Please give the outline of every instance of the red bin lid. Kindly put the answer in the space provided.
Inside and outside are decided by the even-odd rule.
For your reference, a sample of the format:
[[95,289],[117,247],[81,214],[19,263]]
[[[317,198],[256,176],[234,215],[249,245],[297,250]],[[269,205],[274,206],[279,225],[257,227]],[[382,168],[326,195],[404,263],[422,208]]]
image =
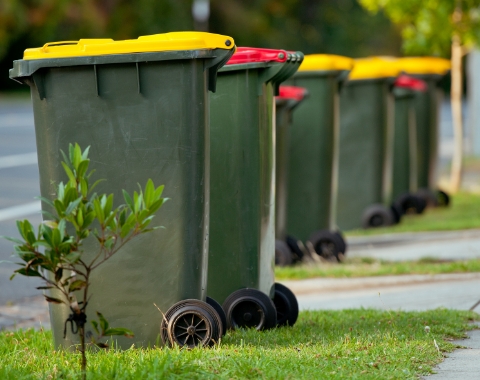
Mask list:
[[259,48],[245,47],[238,47],[236,51],[227,63],[227,65],[238,64],[252,63],[261,62],[286,62],[288,53],[284,50],[270,49]]
[[294,86],[280,86],[279,95],[277,98],[282,99],[293,99],[297,101],[302,101],[305,96],[307,92],[306,88]]
[[412,90],[421,92],[425,92],[427,89],[427,85],[425,81],[406,75],[400,75],[396,80],[394,84],[395,87],[404,88]]

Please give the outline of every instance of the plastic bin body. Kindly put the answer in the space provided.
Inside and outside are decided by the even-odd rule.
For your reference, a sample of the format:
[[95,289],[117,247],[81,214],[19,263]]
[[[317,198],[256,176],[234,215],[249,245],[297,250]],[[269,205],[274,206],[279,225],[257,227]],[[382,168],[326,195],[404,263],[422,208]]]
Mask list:
[[426,188],[435,189],[437,181],[436,172],[439,138],[439,118],[440,110],[443,94],[441,90],[438,86],[438,82],[443,78],[439,75],[413,75],[427,82],[428,88],[426,92],[418,95],[415,100],[415,108],[417,132],[417,157],[418,163],[417,180],[419,188]]
[[[91,275],[91,300],[88,307],[88,321],[96,319],[95,312],[101,311],[113,327],[124,327],[132,330],[136,336],[132,339],[118,337],[118,345],[123,348],[158,344],[162,315],[155,305],[164,312],[177,301],[191,298],[205,300],[206,295],[209,204],[209,152],[208,89],[215,81],[214,73],[208,70],[209,65],[226,61],[232,53],[230,47],[223,49],[212,49],[111,55],[43,60],[44,67],[19,78],[16,71],[13,76],[30,84],[33,104],[42,196],[51,198],[56,184],[67,179],[60,164],[60,148],[67,153],[69,143],[78,143],[83,149],[90,145],[91,168],[96,169],[94,179],[106,179],[95,188],[98,193],[113,193],[116,204],[123,203],[122,188],[131,193],[150,178],[158,185],[165,184],[165,196],[171,198],[161,209],[153,224],[166,227],[135,238]],[[63,339],[64,323],[70,312],[66,305],[50,305],[50,317],[56,346],[70,347],[79,337],[67,331],[67,339]],[[90,257],[97,252],[93,239],[85,244],[85,256]]]
[[426,82],[407,75],[400,75],[395,82],[393,92],[395,99],[395,124],[394,143],[393,166],[393,199],[397,199],[401,196],[407,193],[414,194],[418,189],[418,176],[417,169],[418,165],[417,152],[417,122],[415,104],[418,97],[424,95],[428,88]]
[[275,179],[275,115],[274,100],[275,90],[282,81],[288,78],[289,72],[300,64],[301,58],[298,63],[292,60],[261,62],[245,62],[224,66],[218,73],[217,92],[211,95],[211,204],[208,288],[208,295],[221,303],[234,291],[244,288],[254,288],[273,298],[275,233],[274,199]]
[[390,78],[380,78],[376,79],[352,80],[345,85],[340,96],[340,140],[339,169],[337,208],[337,222],[342,231],[362,227],[362,215],[366,208],[374,204],[382,204],[386,206],[390,203],[392,196],[392,170],[393,136],[394,129],[393,116],[394,99],[390,91],[391,83]]
[[427,85],[427,91],[418,94],[415,98],[416,127],[417,131],[416,137],[417,143],[417,180],[418,188],[425,188],[436,189],[436,169],[439,138],[439,115],[442,98],[442,92],[439,87],[439,83],[448,73],[450,69],[450,60],[433,57],[408,57],[398,59],[397,64],[401,70],[410,76],[423,80]]
[[288,172],[287,230],[289,234],[302,241],[306,241],[312,232],[321,229],[332,229],[336,228],[335,215],[336,177],[338,161],[338,150],[339,126],[338,109],[339,71],[325,71],[321,72],[298,72],[291,82],[296,86],[305,87],[310,95],[298,106],[289,132],[290,138]]
[[414,100],[415,94],[407,90],[400,89],[394,91],[395,101],[395,124],[394,141],[392,194],[393,200],[407,192],[414,192],[418,190],[417,179],[417,170],[416,153],[417,149],[416,138],[416,120],[414,104]]
[[276,147],[275,154],[276,160],[275,165],[276,169],[275,174],[275,227],[276,231],[275,234],[276,239],[285,240],[287,236],[287,215],[288,193],[288,171],[290,148],[290,130],[293,118],[294,109],[302,102],[307,92],[305,88],[289,86],[280,87],[280,95],[275,98],[276,118]]

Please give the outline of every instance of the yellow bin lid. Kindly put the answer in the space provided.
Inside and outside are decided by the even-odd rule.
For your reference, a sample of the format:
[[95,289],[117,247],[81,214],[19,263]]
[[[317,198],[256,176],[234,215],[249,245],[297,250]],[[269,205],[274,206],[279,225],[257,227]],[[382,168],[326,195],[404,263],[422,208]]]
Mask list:
[[327,71],[336,70],[340,71],[345,70],[351,70],[354,64],[354,60],[350,58],[342,56],[335,55],[319,54],[312,54],[310,55],[305,55],[304,59],[298,71]]
[[172,32],[168,33],[138,37],[138,39],[115,41],[111,39],[81,39],[78,41],[69,41],[46,43],[42,48],[36,48],[26,49],[24,53],[24,60],[89,56],[136,53],[189,50],[214,49],[224,49],[229,50],[235,48],[234,39],[230,37],[222,35],[203,32]]
[[368,58],[354,59],[354,67],[349,76],[349,80],[362,80],[395,77],[399,75],[401,71],[397,64],[395,59],[393,59],[382,57],[370,57]]
[[426,74],[434,74],[443,75],[447,74],[451,67],[451,62],[446,59],[435,57],[405,57],[403,58],[398,58],[398,65],[402,71],[408,74],[415,74],[419,75]]

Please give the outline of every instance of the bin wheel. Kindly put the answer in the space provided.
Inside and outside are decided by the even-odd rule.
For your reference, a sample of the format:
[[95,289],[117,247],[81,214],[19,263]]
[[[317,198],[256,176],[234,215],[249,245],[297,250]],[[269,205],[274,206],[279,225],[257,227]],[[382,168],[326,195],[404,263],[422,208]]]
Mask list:
[[438,206],[442,207],[446,207],[449,206],[450,202],[450,196],[445,192],[441,190],[437,190],[436,193],[436,197]]
[[191,348],[198,347],[211,346],[220,341],[223,327],[221,320],[215,309],[205,302],[194,299],[189,299],[178,302],[168,309],[162,320],[161,327],[161,338],[164,345],[172,346],[177,345],[181,347]]
[[293,261],[292,253],[287,243],[281,240],[275,240],[275,264],[276,266],[280,266],[282,267],[291,265]]
[[341,251],[344,244],[343,238],[337,234],[328,230],[320,230],[315,232],[310,236],[309,240],[317,254],[326,260],[334,260],[339,262],[340,260],[339,254],[344,252]]
[[400,205],[394,202],[390,207],[393,219],[393,224],[399,224],[403,215],[403,211]]
[[340,244],[339,248],[339,252],[343,254],[344,255],[346,255],[347,249],[347,245],[344,237],[341,231],[336,230],[338,231],[334,231],[334,234],[338,237]]
[[416,194],[406,193],[401,195],[395,200],[394,205],[398,205],[398,208],[401,210],[402,214],[421,214],[425,209],[427,205],[427,201],[422,197]]
[[287,236],[286,238],[286,242],[290,249],[293,254],[293,262],[297,262],[302,260],[304,254],[298,243],[297,239],[291,236]]
[[375,204],[366,208],[362,216],[362,225],[364,229],[370,228],[391,226],[394,222],[394,216],[392,210],[389,208],[387,208],[380,204]]
[[257,289],[245,288],[236,291],[229,295],[223,304],[223,308],[226,312],[227,322],[228,329],[245,328],[254,328],[257,330],[262,330],[274,328],[277,323],[275,306],[272,300],[265,294]]
[[222,324],[222,336],[224,336],[226,332],[226,325],[227,327],[226,319],[226,315],[222,307],[216,300],[212,298],[207,296],[206,299],[206,303],[215,309],[221,320]]
[[297,320],[299,312],[298,303],[296,298],[292,291],[287,287],[279,283],[275,283],[275,295],[273,301],[276,309],[277,321],[277,326],[293,326]]
[[416,195],[423,199],[426,203],[427,208],[428,207],[437,207],[438,205],[438,200],[436,195],[434,192],[427,188],[421,188],[423,189],[419,189],[416,193]]

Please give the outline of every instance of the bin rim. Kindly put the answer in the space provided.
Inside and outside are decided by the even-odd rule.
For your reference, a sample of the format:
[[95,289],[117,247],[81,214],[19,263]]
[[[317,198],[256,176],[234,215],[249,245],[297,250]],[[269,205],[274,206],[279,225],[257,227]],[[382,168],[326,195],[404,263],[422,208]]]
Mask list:
[[269,62],[279,62],[281,63],[286,62],[290,52],[280,49],[255,48],[251,47],[237,47],[236,51],[229,60],[226,65],[246,64],[250,63]]
[[312,54],[308,55],[305,55],[303,62],[298,70],[299,72],[324,71],[350,71],[354,66],[354,59],[347,57],[338,55],[320,54]]
[[365,80],[388,78],[395,78],[402,72],[394,59],[382,57],[369,57],[367,58],[354,59],[354,66],[348,78],[350,81]]
[[420,75],[446,75],[450,71],[451,67],[451,63],[449,60],[437,57],[404,57],[400,58],[397,58],[397,64],[401,70],[407,74]]
[[232,37],[217,34],[202,32],[171,32],[167,33],[141,36],[136,39],[115,41],[112,39],[81,39],[77,41],[69,41],[49,42],[39,48],[31,48],[24,51],[23,60],[30,60],[60,58],[74,58],[78,57],[111,55],[175,51],[215,49],[221,49],[230,50],[236,48]]
[[275,98],[280,99],[284,99],[300,101],[304,99],[308,93],[308,91],[306,88],[297,86],[280,86],[279,91],[279,95]]

